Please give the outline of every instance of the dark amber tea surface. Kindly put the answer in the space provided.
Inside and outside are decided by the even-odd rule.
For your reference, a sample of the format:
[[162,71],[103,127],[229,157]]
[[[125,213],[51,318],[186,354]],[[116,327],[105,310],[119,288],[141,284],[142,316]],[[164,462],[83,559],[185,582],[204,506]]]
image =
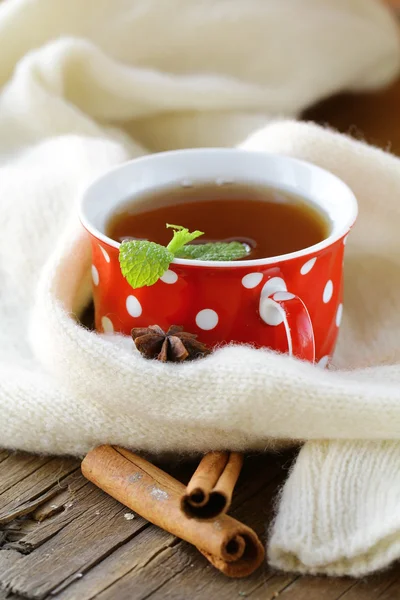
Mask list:
[[161,188],[145,195],[135,197],[134,201],[129,201],[111,216],[106,228],[106,235],[119,242],[128,239],[143,239],[166,245],[172,239],[172,230],[166,228],[166,222],[186,227],[191,231],[198,229],[206,233],[193,243],[204,243],[212,241],[240,241],[246,243],[250,250],[245,259],[256,259],[276,256],[296,251],[314,245],[329,236],[329,223],[326,217],[302,198],[296,195],[267,187],[237,183],[218,185],[214,183],[170,188]]

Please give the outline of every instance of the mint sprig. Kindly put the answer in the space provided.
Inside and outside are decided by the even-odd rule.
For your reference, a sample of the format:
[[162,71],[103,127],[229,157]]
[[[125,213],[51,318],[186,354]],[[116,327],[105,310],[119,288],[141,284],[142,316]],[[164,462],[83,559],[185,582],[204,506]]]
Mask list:
[[167,269],[175,257],[211,261],[226,261],[235,260],[245,257],[248,252],[245,245],[239,242],[220,242],[192,245],[187,244],[204,234],[197,230],[193,232],[182,226],[166,224],[167,228],[173,229],[173,238],[166,247],[156,243],[144,240],[133,240],[121,242],[119,252],[119,259],[121,272],[133,289],[150,286],[157,282]]
[[197,230],[191,233],[189,231],[187,228],[181,226],[169,224],[166,224],[166,227],[169,228],[174,229],[173,235],[173,239],[169,243],[167,247],[168,250],[175,255],[187,244],[200,236],[204,235],[205,233]]
[[248,253],[243,243],[233,241],[228,243],[220,242],[202,244],[185,246],[179,250],[175,256],[178,258],[194,259],[208,261],[227,261],[236,260],[244,257]]

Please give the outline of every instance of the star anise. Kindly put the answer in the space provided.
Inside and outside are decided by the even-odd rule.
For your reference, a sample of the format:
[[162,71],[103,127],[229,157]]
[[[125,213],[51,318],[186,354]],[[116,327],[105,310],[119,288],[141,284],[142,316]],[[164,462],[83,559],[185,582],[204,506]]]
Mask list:
[[210,351],[205,344],[197,340],[197,335],[190,333],[184,331],[182,326],[172,325],[166,333],[157,325],[153,325],[146,328],[133,328],[131,334],[137,348],[145,358],[156,359],[165,362],[180,362],[186,360],[191,360],[209,354]]

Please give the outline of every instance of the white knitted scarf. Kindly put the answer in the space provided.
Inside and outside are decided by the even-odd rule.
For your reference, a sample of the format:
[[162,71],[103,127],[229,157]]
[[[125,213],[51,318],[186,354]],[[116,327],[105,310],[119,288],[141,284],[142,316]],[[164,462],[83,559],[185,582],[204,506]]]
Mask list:
[[[38,452],[82,454],[91,447],[107,442],[154,452],[208,450],[213,448],[260,449],[287,439],[312,440],[305,444],[285,487],[269,547],[270,562],[282,568],[316,572],[360,574],[382,566],[400,555],[400,441],[400,299],[400,161],[388,154],[311,125],[286,122],[264,126],[271,117],[295,117],[306,105],[339,89],[373,89],[390,81],[400,64],[396,24],[376,0],[198,0],[84,0],[6,0],[0,3],[0,228],[0,446]],[[150,151],[188,146],[235,145],[249,137],[244,146],[296,156],[316,163],[336,173],[352,187],[360,203],[360,219],[349,241],[345,269],[346,287],[343,327],[332,372],[266,351],[230,346],[201,361],[176,366],[148,362],[135,352],[130,338],[99,335],[80,326],[76,319],[90,300],[90,254],[88,241],[76,218],[76,204],[83,187],[99,173],[119,162]]]

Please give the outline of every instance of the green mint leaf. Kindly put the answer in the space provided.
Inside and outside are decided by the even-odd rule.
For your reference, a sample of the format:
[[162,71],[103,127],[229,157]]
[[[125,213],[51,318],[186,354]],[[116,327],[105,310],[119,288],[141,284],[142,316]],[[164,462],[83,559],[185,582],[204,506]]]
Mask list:
[[174,229],[173,238],[168,245],[167,248],[172,254],[176,255],[179,250],[184,246],[195,239],[204,234],[202,232],[197,230],[193,232],[189,232],[187,228],[180,226],[168,224],[165,227]]
[[176,257],[180,258],[193,259],[208,261],[230,261],[244,258],[249,252],[241,242],[231,242],[227,243],[221,242],[216,242],[214,243],[210,243],[185,246],[177,252]]
[[152,242],[140,240],[122,242],[119,251],[119,260],[122,273],[133,289],[145,286],[150,286],[157,282],[167,269],[175,256],[165,247]]

